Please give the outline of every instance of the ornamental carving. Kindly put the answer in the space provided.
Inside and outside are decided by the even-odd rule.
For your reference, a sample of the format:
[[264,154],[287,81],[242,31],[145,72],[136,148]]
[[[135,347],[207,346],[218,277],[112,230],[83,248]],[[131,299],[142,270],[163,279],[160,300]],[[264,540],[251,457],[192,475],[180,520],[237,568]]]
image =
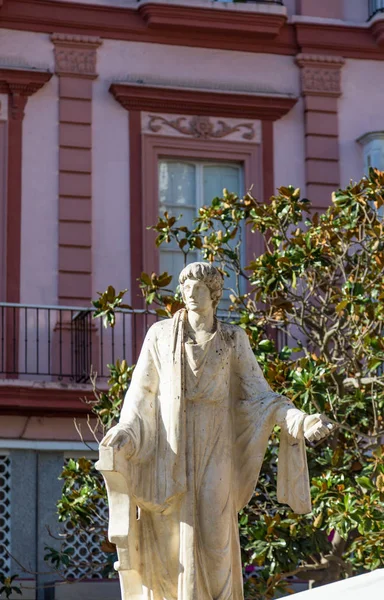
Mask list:
[[23,120],[25,107],[27,102],[28,96],[24,94],[19,91],[12,90],[10,94],[10,100],[9,107],[10,113],[9,115],[12,120]]
[[93,78],[97,77],[96,67],[97,57],[97,47],[101,44],[101,40],[95,37],[59,34],[52,34],[51,39],[55,46],[55,63],[56,72],[60,75],[65,75],[78,76],[88,78]]
[[56,72],[62,74],[70,74],[86,76],[96,76],[96,52],[93,50],[61,49],[55,48],[56,68]]
[[342,57],[334,56],[327,56],[299,54],[296,58],[296,62],[301,68],[302,92],[306,94],[333,96],[339,96],[341,93],[341,69],[345,61]]
[[235,125],[230,125],[221,119],[215,124],[211,121],[209,117],[199,116],[195,116],[189,119],[186,117],[178,117],[174,119],[167,119],[163,117],[154,115],[149,115],[148,129],[155,133],[160,132],[164,125],[184,135],[200,139],[220,139],[234,133],[243,131],[241,138],[248,140],[253,140],[255,136],[254,123],[242,123]]
[[332,69],[331,70],[319,68],[317,69],[311,67],[307,67],[302,70],[302,93],[322,93],[328,95],[341,95],[341,82],[340,71]]

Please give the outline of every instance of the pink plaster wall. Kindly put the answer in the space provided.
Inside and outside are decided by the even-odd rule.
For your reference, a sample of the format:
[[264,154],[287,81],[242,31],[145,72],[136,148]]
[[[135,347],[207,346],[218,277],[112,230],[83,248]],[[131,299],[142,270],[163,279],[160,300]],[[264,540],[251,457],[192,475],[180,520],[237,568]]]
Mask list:
[[[217,87],[224,85],[230,89],[251,89],[299,94],[299,82],[297,70],[292,57],[192,48],[180,48],[105,40],[98,50],[98,78],[94,83],[93,116],[93,257],[94,264],[93,295],[112,282],[118,289],[126,286],[130,276],[128,231],[129,225],[128,122],[127,112],[119,106],[108,92],[109,82],[128,78],[128,73],[144,77],[155,77],[170,82],[203,83]],[[23,149],[23,195],[21,297],[22,302],[53,304],[57,303],[57,264],[58,124],[58,95],[57,78],[53,77],[47,85],[29,99],[24,124]],[[28,64],[53,69],[53,49],[48,35],[6,30],[2,36],[2,53],[12,64]],[[287,158],[300,155],[300,148],[294,153],[289,151],[292,121],[290,117],[280,126],[277,150]],[[295,160],[284,168],[289,171],[295,170]],[[276,165],[277,178],[283,162],[279,159]]]
[[[292,57],[192,48],[177,47],[161,45],[123,42],[105,40],[98,50],[98,69],[99,77],[94,84],[93,109],[93,178],[94,291],[103,290],[110,283],[119,288],[127,287],[129,280],[129,227],[128,121],[127,112],[116,103],[107,90],[110,81],[127,80],[128,76],[134,74],[141,78],[177,84],[182,82],[197,86],[199,81],[216,88],[224,85],[230,89],[256,89],[264,91],[299,94],[299,74]],[[292,123],[301,118],[297,112],[292,121],[288,118],[286,122],[280,126],[278,143],[280,154],[288,164],[285,168],[279,158],[276,167],[277,177],[282,179],[279,174],[281,169],[290,171],[297,170],[296,165],[302,152],[300,144],[295,152],[291,151],[300,135],[292,135]]]
[[368,18],[368,0],[344,0],[344,4],[343,8],[344,12],[344,20],[348,21],[364,23]]
[[1,49],[2,65],[6,66],[25,67],[32,66],[37,68],[54,70],[54,59],[49,35],[24,31],[1,29]]
[[222,83],[230,88],[246,91],[274,91],[282,93],[299,93],[297,69],[292,57],[284,56],[212,49],[169,46],[161,44],[147,44],[136,42],[129,43],[105,39],[98,52],[98,72],[109,79],[122,80],[135,77],[154,80],[165,80],[174,84],[189,82],[195,87],[205,83],[210,87],[214,86],[219,88]]
[[[57,141],[57,80],[53,77],[48,84],[28,99],[23,125],[22,216],[21,279],[20,302],[55,304],[57,297]],[[1,34],[1,45],[2,63],[14,67],[36,67],[53,71],[54,67],[52,46],[49,35],[2,29]]]
[[[73,418],[47,417],[2,416],[0,420],[0,439],[40,440],[53,441],[67,441],[80,442],[81,440],[75,427]],[[85,441],[95,441],[87,425],[86,419],[77,419],[76,422],[80,427]]]
[[303,196],[306,194],[305,181],[305,146],[304,113],[303,101],[301,97],[292,110],[283,118],[275,122],[274,127],[275,139],[274,162],[276,188],[280,186],[293,185],[300,188]]
[[343,0],[298,0],[298,8],[299,14],[307,16],[312,16],[325,18],[342,19],[344,10]]
[[[102,56],[98,63],[99,79],[94,82],[93,93],[93,148],[92,152],[93,198],[92,230],[93,234],[93,297],[96,297],[96,292],[105,290],[109,284],[119,290],[127,288],[130,280],[129,214],[128,129],[128,113],[114,99],[108,91],[108,81],[112,78],[109,74],[109,70],[113,69],[113,60],[110,66]],[[104,44],[98,50],[98,57],[102,54]]]
[[8,125],[6,117],[8,99],[6,95],[1,95],[0,100],[1,104],[0,109],[0,301],[5,301],[5,282],[6,272],[5,267],[6,237],[6,183],[7,161],[7,155],[8,137],[7,133]]
[[292,16],[293,15],[298,14],[297,3],[298,5],[299,0],[284,0],[284,4],[287,10],[287,13],[288,17]]
[[39,304],[57,304],[58,253],[57,249],[58,229],[58,84],[56,77],[52,77],[49,83],[28,99],[23,126],[22,219],[21,272],[21,302]]
[[357,138],[370,131],[384,131],[384,112],[383,108],[384,88],[384,64],[380,61],[363,61],[351,59],[347,60],[342,70],[342,86],[343,94],[339,101],[339,129],[340,153],[341,185],[346,185],[351,178],[355,180],[360,178],[363,174],[364,165],[362,147],[356,142]]

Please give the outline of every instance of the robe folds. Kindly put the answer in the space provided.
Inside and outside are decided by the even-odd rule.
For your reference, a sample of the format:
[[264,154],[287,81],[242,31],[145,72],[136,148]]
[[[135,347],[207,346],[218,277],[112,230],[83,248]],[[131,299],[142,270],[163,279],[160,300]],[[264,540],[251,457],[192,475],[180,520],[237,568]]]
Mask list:
[[130,500],[138,506],[140,515],[135,528],[140,557],[139,566],[143,600],[243,600],[243,589],[237,514],[249,501],[255,488],[270,434],[275,424],[281,425],[277,489],[279,501],[290,505],[297,514],[311,512],[308,472],[302,426],[305,415],[296,409],[288,399],[273,392],[266,381],[252,351],[246,334],[241,328],[218,321],[216,330],[208,340],[201,344],[189,343],[185,336],[186,311],[182,309],[173,318],[156,323],[148,332],[123,407],[119,426],[129,432],[134,444],[134,454],[127,463],[127,477]]

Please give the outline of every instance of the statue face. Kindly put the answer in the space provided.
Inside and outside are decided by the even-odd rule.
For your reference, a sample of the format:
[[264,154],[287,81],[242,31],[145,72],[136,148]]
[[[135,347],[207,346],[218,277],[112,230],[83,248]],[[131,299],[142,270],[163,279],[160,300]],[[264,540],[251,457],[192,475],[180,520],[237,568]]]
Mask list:
[[209,288],[207,286],[203,281],[188,279],[183,283],[183,295],[186,306],[187,309],[196,312],[204,312],[213,308],[212,304],[212,300]]

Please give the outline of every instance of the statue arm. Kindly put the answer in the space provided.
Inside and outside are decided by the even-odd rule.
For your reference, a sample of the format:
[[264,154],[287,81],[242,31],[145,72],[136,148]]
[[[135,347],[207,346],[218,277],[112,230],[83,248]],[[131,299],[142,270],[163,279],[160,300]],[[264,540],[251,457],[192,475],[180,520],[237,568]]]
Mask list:
[[239,375],[242,390],[244,395],[252,398],[256,400],[261,399],[267,395],[270,397],[275,396],[275,402],[279,402],[275,415],[275,420],[276,424],[284,428],[291,437],[298,439],[305,437],[309,441],[316,441],[329,434],[333,427],[321,414],[309,415],[299,409],[295,408],[291,400],[284,396],[274,393],[265,378],[253,352],[247,336],[241,329],[238,333],[238,338],[236,350],[237,371]]
[[154,444],[156,421],[156,399],[159,383],[158,366],[155,359],[155,352],[156,336],[155,327],[151,327],[146,337],[136,366],[134,370],[132,380],[124,400],[119,423],[109,430],[101,442],[101,446],[113,447],[118,450],[124,447],[126,458],[131,458],[139,460],[146,460],[151,455]]

